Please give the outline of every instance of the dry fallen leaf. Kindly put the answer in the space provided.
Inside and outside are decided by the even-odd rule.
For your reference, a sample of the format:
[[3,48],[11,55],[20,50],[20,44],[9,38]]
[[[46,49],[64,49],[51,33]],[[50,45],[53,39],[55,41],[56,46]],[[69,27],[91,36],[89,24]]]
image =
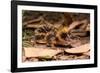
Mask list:
[[85,44],[81,46],[73,48],[67,49],[65,49],[65,52],[74,54],[83,53],[84,53],[90,50],[90,44],[88,43],[89,44]]
[[25,52],[25,56],[28,57],[51,57],[61,52],[61,50],[57,49],[55,50],[51,49],[47,48],[49,49],[41,48],[30,47],[26,48],[27,47],[24,48]]

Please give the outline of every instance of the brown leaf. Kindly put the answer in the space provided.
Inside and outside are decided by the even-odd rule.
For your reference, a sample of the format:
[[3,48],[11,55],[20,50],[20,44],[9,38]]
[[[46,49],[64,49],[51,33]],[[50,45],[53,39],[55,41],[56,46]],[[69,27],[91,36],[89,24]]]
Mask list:
[[82,53],[86,52],[90,50],[90,44],[88,43],[89,44],[84,44],[84,45],[73,48],[69,49],[65,49],[65,52],[75,54]]
[[50,48],[46,49],[48,48],[44,49],[46,48],[39,48],[35,47],[37,48],[33,47],[30,47],[26,48],[27,47],[24,48],[25,52],[25,56],[28,57],[51,57],[61,52],[62,51],[58,49],[54,50]]

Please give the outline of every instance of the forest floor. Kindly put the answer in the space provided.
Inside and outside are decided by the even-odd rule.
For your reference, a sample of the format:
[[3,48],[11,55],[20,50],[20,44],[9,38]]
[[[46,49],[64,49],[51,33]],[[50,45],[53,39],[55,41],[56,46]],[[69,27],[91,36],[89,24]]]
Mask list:
[[73,60],[90,59],[90,53],[91,49],[90,44],[90,14],[86,13],[77,13],[57,12],[44,12],[23,10],[22,23],[23,27],[22,40],[22,55],[22,61],[24,62],[28,62],[45,61],[63,60]]

